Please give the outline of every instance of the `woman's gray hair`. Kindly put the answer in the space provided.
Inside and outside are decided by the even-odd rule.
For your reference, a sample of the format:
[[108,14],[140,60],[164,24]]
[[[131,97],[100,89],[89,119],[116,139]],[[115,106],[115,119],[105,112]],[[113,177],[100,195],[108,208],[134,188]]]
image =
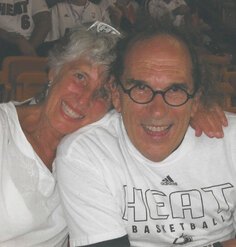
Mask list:
[[110,65],[114,60],[116,56],[114,49],[119,36],[111,33],[99,32],[95,29],[88,29],[88,26],[78,26],[70,30],[61,41],[53,48],[49,54],[48,61],[49,69],[53,69],[57,74],[64,65],[77,60],[81,57],[85,56],[92,60],[96,64],[101,64],[107,67],[108,72],[110,72]]
[[[95,22],[92,26],[86,25],[80,25],[70,30],[53,48],[49,53],[48,60],[48,68],[49,70],[53,69],[56,74],[61,70],[63,66],[71,62],[79,60],[82,56],[86,56],[89,60],[90,58],[94,64],[103,65],[105,66],[108,77],[111,72],[111,65],[116,57],[115,46],[120,36],[118,31],[114,30],[118,33],[99,31],[96,25],[99,22]],[[43,102],[48,93],[48,91],[52,82],[50,82],[45,86],[44,90],[37,95],[31,100],[32,104],[37,103]],[[107,26],[103,23],[100,23],[101,26]],[[113,28],[108,26],[108,29]]]

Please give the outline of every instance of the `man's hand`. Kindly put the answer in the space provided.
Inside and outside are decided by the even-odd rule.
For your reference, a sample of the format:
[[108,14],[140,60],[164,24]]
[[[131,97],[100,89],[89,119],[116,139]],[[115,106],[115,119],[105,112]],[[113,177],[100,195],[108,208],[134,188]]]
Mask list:
[[221,107],[217,105],[215,105],[208,109],[201,105],[200,105],[197,112],[196,112],[194,116],[191,120],[190,124],[195,130],[195,136],[199,136],[204,132],[207,136],[213,138],[211,137],[221,138],[224,136],[223,129],[224,126],[225,128],[228,124],[226,117]]

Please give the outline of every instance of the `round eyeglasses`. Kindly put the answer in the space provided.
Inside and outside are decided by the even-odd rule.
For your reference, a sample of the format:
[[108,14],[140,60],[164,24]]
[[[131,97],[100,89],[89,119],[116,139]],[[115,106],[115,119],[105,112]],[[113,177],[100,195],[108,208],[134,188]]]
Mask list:
[[171,106],[176,107],[180,106],[185,104],[188,100],[193,98],[196,92],[190,94],[184,89],[179,85],[174,85],[164,91],[158,90],[154,90],[149,86],[142,83],[137,84],[128,89],[124,88],[123,84],[121,82],[119,83],[124,93],[128,94],[131,99],[136,103],[141,104],[145,104],[149,103],[153,100],[156,95],[160,94],[162,97],[165,103]]

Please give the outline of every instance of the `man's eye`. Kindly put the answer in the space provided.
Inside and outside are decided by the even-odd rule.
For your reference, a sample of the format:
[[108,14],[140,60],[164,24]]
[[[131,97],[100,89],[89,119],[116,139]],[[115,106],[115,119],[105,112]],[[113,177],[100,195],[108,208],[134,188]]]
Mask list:
[[137,89],[143,91],[141,90],[146,90],[147,88],[147,86],[143,84],[138,84],[136,87]]
[[132,90],[134,90],[132,91],[140,94],[142,93],[142,94],[146,93],[150,91],[150,89],[147,85],[143,84],[136,84],[138,85],[134,86]]
[[175,92],[183,92],[184,91],[182,87],[177,85],[175,85],[171,87],[167,90],[174,93]]

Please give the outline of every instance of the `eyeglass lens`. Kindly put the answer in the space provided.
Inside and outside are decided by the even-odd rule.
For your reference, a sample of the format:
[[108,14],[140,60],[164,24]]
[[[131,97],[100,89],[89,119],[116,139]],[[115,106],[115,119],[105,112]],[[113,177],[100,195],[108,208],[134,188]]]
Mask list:
[[129,89],[125,89],[123,85],[121,83],[121,86],[124,92],[128,94],[131,99],[135,102],[141,104],[145,104],[151,102],[157,94],[160,94],[165,102],[169,105],[174,106],[179,106],[185,104],[188,100],[188,99],[193,97],[193,95],[188,94],[188,92],[184,89],[177,85],[173,85],[173,86],[164,91],[159,91],[161,90],[154,91],[150,86],[142,84],[133,86]]

